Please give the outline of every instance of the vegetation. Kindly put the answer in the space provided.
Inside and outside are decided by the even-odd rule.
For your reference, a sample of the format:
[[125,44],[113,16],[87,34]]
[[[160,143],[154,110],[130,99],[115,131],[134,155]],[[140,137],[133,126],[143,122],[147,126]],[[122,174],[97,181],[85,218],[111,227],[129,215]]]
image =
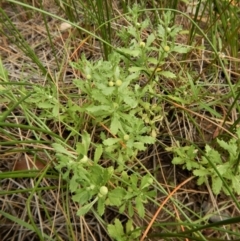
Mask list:
[[132,240],[209,240],[215,238],[219,240],[230,240],[239,239],[240,217],[239,191],[240,181],[240,153],[239,56],[239,1],[233,1],[163,1],[111,1],[107,0],[67,1],[21,1],[9,0],[0,2],[1,43],[0,80],[0,151],[1,155],[0,168],[0,223],[1,229],[0,240],[109,240],[123,241]]

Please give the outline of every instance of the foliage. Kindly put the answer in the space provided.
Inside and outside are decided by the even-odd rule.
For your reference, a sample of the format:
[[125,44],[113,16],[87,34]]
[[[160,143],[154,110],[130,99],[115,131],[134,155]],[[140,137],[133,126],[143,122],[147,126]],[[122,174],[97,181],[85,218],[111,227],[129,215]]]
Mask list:
[[111,237],[115,239],[117,241],[124,241],[133,240],[139,237],[141,233],[141,230],[139,229],[134,229],[133,227],[132,220],[128,220],[126,224],[125,232],[124,233],[124,228],[122,224],[119,219],[115,219],[114,224],[112,224],[108,225],[108,231]]
[[182,147],[178,147],[166,148],[172,151],[175,155],[172,161],[173,164],[178,165],[182,165],[183,169],[188,169],[186,170],[192,171],[195,176],[198,177],[197,183],[200,185],[206,182],[210,177],[211,180],[213,193],[217,195],[222,191],[228,195],[230,194],[228,189],[223,184],[223,179],[230,191],[240,196],[239,184],[240,186],[240,168],[239,164],[240,152],[240,128],[236,130],[237,138],[232,138],[228,142],[223,140],[217,139],[217,143],[220,149],[213,148],[206,144],[204,154],[199,157],[198,149],[194,145]]
[[[142,40],[142,33],[149,26],[149,21],[144,21],[140,26],[134,21],[125,31],[120,34],[123,40],[129,39],[130,45],[126,47],[119,48],[108,56],[108,60],[99,60],[95,62],[88,61],[84,55],[78,62],[73,62],[72,66],[81,72],[82,78],[73,81],[80,94],[81,106],[72,101],[71,105],[76,112],[71,116],[89,116],[87,126],[101,127],[100,138],[97,143],[92,142],[91,136],[86,130],[81,133],[81,142],[77,143],[73,151],[74,155],[61,143],[53,143],[59,163],[56,168],[63,174],[63,178],[69,181],[70,189],[73,194],[73,200],[80,204],[79,215],[83,215],[96,206],[99,214],[103,215],[106,206],[112,206],[118,209],[119,213],[125,213],[132,218],[135,208],[139,216],[144,219],[145,213],[145,208],[144,204],[148,202],[148,199],[156,195],[152,188],[153,178],[148,174],[143,174],[140,179],[138,172],[129,173],[128,170],[134,165],[134,161],[139,152],[145,150],[148,144],[154,144],[156,140],[157,130],[156,124],[161,123],[163,117],[161,107],[161,98],[155,98],[158,94],[157,82],[161,76],[172,78],[176,77],[174,73],[160,69],[166,59],[172,52],[185,53],[188,49],[180,45],[175,45],[173,40],[181,29],[180,27],[167,27],[171,19],[171,12],[166,12],[164,16],[165,22],[159,25],[156,33],[149,34],[146,40]],[[129,20],[136,20],[138,12],[136,6]],[[110,234],[120,223],[115,220],[115,226],[109,226]],[[108,167],[103,165],[101,158],[110,160]],[[142,83],[140,79],[142,74],[146,75],[147,83]],[[162,46],[157,47],[153,44],[161,38]],[[90,150],[94,154],[92,158],[89,154]],[[76,126],[79,122],[79,117],[76,124],[70,123]],[[116,240],[126,240],[119,237]],[[64,121],[69,120],[65,116]],[[80,121],[86,125],[86,121]],[[103,188],[106,192],[102,193]],[[66,112],[59,118],[64,116]]]

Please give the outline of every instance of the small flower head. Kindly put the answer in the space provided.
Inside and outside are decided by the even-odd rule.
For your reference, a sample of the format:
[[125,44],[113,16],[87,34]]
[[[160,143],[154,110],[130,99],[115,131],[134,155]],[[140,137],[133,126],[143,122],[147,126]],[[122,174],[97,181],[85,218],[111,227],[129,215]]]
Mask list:
[[110,87],[114,86],[114,82],[113,81],[109,81],[108,84]]
[[170,47],[166,45],[165,47],[164,45],[164,49],[167,53],[168,52],[170,51]]
[[145,42],[141,42],[139,43],[140,47],[144,48],[145,46]]
[[108,188],[105,186],[101,186],[99,191],[98,195],[100,198],[107,195],[108,192]]
[[122,82],[119,78],[116,82],[116,86],[118,86],[118,87],[122,85]]
[[87,74],[86,77],[86,79],[90,80],[92,77],[90,74]]
[[167,29],[166,29],[169,34],[171,32],[171,28],[167,27]]

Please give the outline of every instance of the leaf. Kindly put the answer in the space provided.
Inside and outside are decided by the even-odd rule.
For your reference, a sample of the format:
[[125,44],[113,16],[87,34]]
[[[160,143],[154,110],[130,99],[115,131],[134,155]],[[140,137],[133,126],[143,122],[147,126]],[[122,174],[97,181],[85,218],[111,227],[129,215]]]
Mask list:
[[[96,115],[102,115],[102,112],[105,111],[109,111],[111,110],[110,106],[106,105],[100,105],[98,106],[91,106],[86,108],[86,110],[90,112],[91,113],[95,114]],[[111,113],[110,111],[109,113]]]
[[37,105],[39,108],[48,109],[52,108],[55,106],[51,103],[47,102],[39,102],[41,103],[37,103]]
[[[230,168],[229,163],[225,163],[221,165],[217,165],[217,167],[216,167],[218,171],[221,176],[225,176],[224,175],[229,169]],[[231,173],[232,175],[232,172]]]
[[140,189],[143,189],[150,186],[151,185],[153,180],[150,176],[151,175],[146,175],[142,177],[141,182]]
[[106,169],[108,174],[109,180],[111,178],[114,173],[115,170],[113,166],[110,166]]
[[[147,17],[144,21],[141,21],[141,30],[142,30],[146,29],[149,25],[149,21]],[[142,9],[139,8],[135,10],[137,11],[138,12]],[[137,36],[137,38],[138,38],[138,37]]]
[[161,37],[161,39],[164,35],[165,37],[166,32],[164,27],[160,24],[158,26],[158,31],[157,29],[159,37]]
[[65,154],[68,156],[73,158],[76,159],[76,157],[72,154],[60,144],[58,143],[53,143],[52,145],[56,152],[60,153]]
[[84,154],[86,155],[89,150],[89,149],[91,142],[91,138],[90,134],[88,134],[85,130],[82,135],[82,143],[84,147]]
[[207,180],[206,176],[202,176],[200,177],[199,177],[197,181],[197,185],[201,185]]
[[158,59],[152,57],[148,57],[148,62],[153,64],[156,65],[159,63]]
[[130,74],[126,77],[126,81],[131,82],[129,81],[135,80],[139,78],[139,73],[137,72],[133,72],[135,73]]
[[111,146],[119,142],[121,140],[118,138],[109,138],[105,140],[104,139],[103,144],[107,146]]
[[128,233],[132,232],[133,228],[133,220],[129,219],[126,224],[126,231],[127,235]]
[[136,208],[138,213],[141,218],[144,218],[145,214],[145,209],[142,201],[141,196],[138,196],[135,200],[136,204]]
[[90,193],[88,192],[90,191],[84,190],[79,190],[77,193],[72,196],[72,200],[82,205],[89,201],[89,200],[91,197]]
[[108,170],[97,164],[96,164],[92,166],[91,167],[89,171],[90,176],[91,178],[91,182],[97,186],[101,186],[106,184],[106,183],[109,179],[111,175]]
[[[143,67],[132,66],[134,67],[129,67],[128,71],[131,73],[134,72],[139,72],[147,69]],[[135,78],[139,76],[140,75],[134,75]]]
[[113,224],[109,224],[107,227],[108,232],[110,236],[118,241],[122,241],[122,236],[124,236],[124,230],[122,225],[119,219],[115,219],[114,224],[113,226]]
[[114,75],[115,79],[119,79],[120,77],[120,70],[119,66],[116,66],[115,68]]
[[198,169],[199,167],[199,165],[197,161],[193,159],[188,159],[190,158],[186,157],[186,167],[188,171],[189,169],[189,171],[193,169],[194,168]]
[[115,90],[115,87],[111,87],[110,86],[106,87],[106,88],[102,90],[103,95],[108,96],[112,95]]
[[42,96],[38,96],[38,94],[34,94],[33,93],[32,98],[29,98],[25,100],[27,103],[41,103],[39,102],[43,101],[43,97]]
[[153,33],[152,33],[148,36],[147,40],[146,45],[146,47],[149,47],[155,39],[155,37]]
[[169,71],[162,71],[157,73],[165,77],[170,78],[176,78],[176,75],[173,73]]
[[76,150],[77,154],[82,155],[83,155],[83,156],[87,154],[85,151],[84,145],[83,144],[78,142],[77,144],[76,142]]
[[174,157],[172,161],[172,164],[179,165],[180,164],[184,164],[185,162],[186,161],[182,158],[180,157]]
[[101,157],[103,152],[103,149],[101,144],[99,144],[99,146],[98,144],[94,154],[94,163],[97,163]]
[[128,29],[128,33],[132,35],[133,37],[137,39],[138,38],[138,34],[135,27],[131,26],[129,26]]
[[222,163],[222,159],[220,153],[213,149],[208,145],[206,145],[205,148],[206,155],[204,155],[214,163],[212,164],[220,164]]
[[[106,87],[108,86],[104,85],[103,84],[104,88],[103,90],[97,89],[93,89],[91,92],[91,98],[96,101],[94,103],[95,105],[93,106],[97,106],[97,102],[98,103],[100,102],[103,106],[106,105],[106,106],[110,105],[110,103],[106,97],[108,93],[107,92],[105,96],[105,90],[106,88],[106,92],[110,91],[113,89],[110,87]],[[109,95],[111,94],[110,92]]]
[[172,50],[173,51],[179,53],[188,53],[190,49],[189,47],[185,47],[180,45],[176,46],[174,46]]
[[111,120],[110,129],[113,135],[116,135],[118,131],[121,126],[118,115],[114,114]]
[[98,200],[97,207],[97,211],[100,216],[102,216],[104,214],[105,208],[105,199],[103,198],[99,198]]
[[149,136],[142,136],[138,138],[140,141],[146,144],[154,144],[156,141],[157,140],[153,137]]
[[141,52],[140,53],[140,49],[134,49],[134,50],[127,48],[120,48],[119,50],[125,54],[131,55],[133,57],[138,57],[139,56]]
[[147,148],[146,147],[145,148],[144,143],[140,142],[134,142],[133,146],[137,149],[143,151]]
[[57,103],[53,108],[52,113],[53,117],[58,117],[59,115],[59,106]]
[[222,188],[222,179],[221,181],[220,177],[212,176],[212,190],[215,195],[218,195],[220,192]]
[[239,195],[240,195],[240,187],[239,189],[240,185],[240,176],[239,175],[235,176],[233,174],[232,179],[232,187],[235,192]]
[[[119,212],[120,214],[124,213],[124,212],[126,208],[126,204],[124,202],[119,208]],[[129,216],[132,216],[129,214],[128,212]]]
[[128,214],[131,218],[132,216],[133,218],[134,212],[133,206],[131,202],[128,202]]
[[69,188],[71,192],[75,192],[79,187],[79,183],[77,182],[78,178],[78,177],[76,174],[72,176],[69,183]]
[[193,173],[196,177],[197,176],[201,177],[209,175],[209,172],[207,168],[206,170],[203,166],[201,169],[194,170]]
[[126,104],[132,108],[134,108],[138,105],[138,101],[137,103],[136,99],[131,98],[130,96],[125,95],[123,100]]
[[233,157],[237,158],[238,154],[238,148],[236,144],[236,143],[231,142],[231,141],[228,143],[222,140],[217,139],[218,144],[224,149]]
[[118,206],[117,207],[121,205],[122,204],[122,200],[126,193],[126,190],[121,187],[118,187],[108,193],[108,197],[110,202],[110,205],[114,206]]
[[93,206],[94,202],[90,202],[92,203],[86,204],[86,205],[81,207],[77,212],[78,217],[79,216],[82,216],[88,213]]
[[74,81],[73,79],[73,84],[81,90],[82,92],[87,93],[88,93],[87,89],[85,87],[85,82],[83,80],[75,79]]
[[139,179],[138,175],[133,173],[133,175],[132,173],[130,177],[131,185],[132,187],[136,189],[137,189],[138,185],[138,181]]

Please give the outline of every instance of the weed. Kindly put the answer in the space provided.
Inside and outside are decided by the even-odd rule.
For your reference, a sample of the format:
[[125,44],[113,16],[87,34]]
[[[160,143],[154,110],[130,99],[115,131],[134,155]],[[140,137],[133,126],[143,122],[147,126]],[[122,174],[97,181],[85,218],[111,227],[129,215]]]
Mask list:
[[[194,145],[182,147],[178,146],[178,147],[167,148],[167,150],[171,150],[175,155],[172,161],[173,164],[177,165],[181,164],[183,168],[193,172],[196,177],[198,177],[197,184],[201,185],[207,182],[210,177],[211,181],[213,194],[219,195],[222,190],[225,194],[230,195],[230,191],[239,195],[240,193],[239,187],[240,183],[240,172],[239,161],[240,153],[239,148],[240,132],[240,128],[238,128],[236,133],[238,138],[233,138],[228,142],[223,140],[217,139],[217,143],[220,149],[213,148],[208,145],[205,146],[204,154],[199,157],[198,149]],[[227,186],[223,185],[223,179]],[[225,152],[225,155],[221,154]]]
[[[98,137],[98,143],[94,143],[86,131],[81,134],[82,141],[77,143],[72,155],[60,142],[53,144],[59,163],[56,168],[63,173],[63,178],[70,182],[70,189],[73,194],[73,200],[80,204],[79,215],[84,215],[97,204],[97,211],[102,216],[106,206],[114,206],[121,213],[127,213],[128,217],[133,217],[135,208],[142,219],[145,215],[145,208],[144,204],[148,202],[148,199],[155,196],[155,191],[151,190],[153,181],[152,177],[148,174],[142,175],[140,181],[138,172],[128,173],[129,167],[133,166],[135,159],[140,151],[144,151],[148,144],[154,144],[157,136],[157,129],[156,124],[162,122],[161,98],[156,98],[158,94],[157,84],[160,75],[170,78],[176,77],[174,73],[159,69],[171,52],[182,53],[188,51],[186,47],[175,45],[174,37],[181,29],[177,27],[168,28],[167,24],[171,21],[171,12],[166,12],[164,25],[159,25],[157,32],[149,35],[145,41],[141,38],[142,33],[149,26],[146,20],[140,27],[135,21],[126,29],[130,43],[129,47],[119,48],[108,57],[108,61],[100,60],[96,62],[90,62],[83,56],[78,62],[72,63],[72,66],[82,73],[83,78],[74,80],[74,84],[79,90],[81,102],[81,106],[71,103],[77,111],[71,115],[89,116],[89,126],[102,127],[100,134],[101,143]],[[111,159],[107,167],[103,166],[100,158]],[[148,77],[147,84],[139,81],[144,72]],[[162,40],[161,46],[155,47],[153,42],[159,40],[160,36]],[[95,151],[93,157],[89,156],[90,149]],[[129,19],[137,19],[137,16],[130,16]],[[115,226],[109,226],[110,232]],[[114,225],[119,225],[117,220]],[[85,125],[85,121],[79,121]],[[122,31],[121,36],[125,38]]]

